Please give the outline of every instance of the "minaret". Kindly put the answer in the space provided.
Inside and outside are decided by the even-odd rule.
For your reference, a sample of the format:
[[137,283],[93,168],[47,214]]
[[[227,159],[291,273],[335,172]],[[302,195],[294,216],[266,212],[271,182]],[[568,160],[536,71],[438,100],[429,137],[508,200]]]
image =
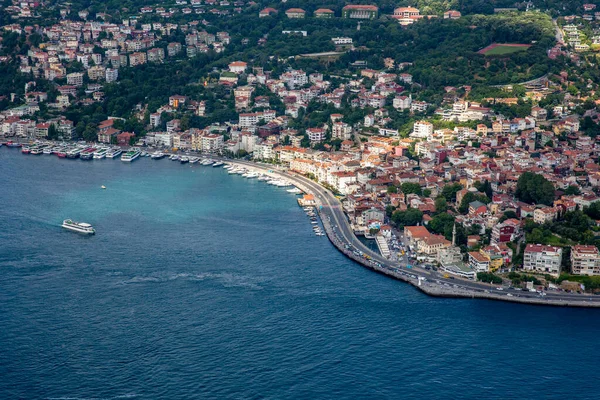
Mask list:
[[456,224],[453,225],[452,238],[452,246],[455,247],[456,245]]

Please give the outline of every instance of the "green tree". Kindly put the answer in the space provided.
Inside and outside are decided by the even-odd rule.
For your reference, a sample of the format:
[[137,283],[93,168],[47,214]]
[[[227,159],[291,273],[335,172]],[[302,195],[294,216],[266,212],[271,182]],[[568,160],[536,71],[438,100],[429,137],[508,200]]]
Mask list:
[[48,139],[51,140],[57,140],[58,138],[58,132],[55,125],[54,124],[50,124],[50,126],[48,130]]
[[590,217],[595,220],[599,220],[600,218],[600,202],[593,202],[589,207],[585,209],[585,213]]
[[552,205],[554,198],[554,185],[541,175],[530,172],[524,172],[518,179],[515,195],[518,199],[524,202],[532,204],[541,204]]
[[91,142],[95,142],[97,139],[97,130],[95,125],[89,122],[86,126],[82,136],[84,140]]
[[455,184],[450,184],[445,186],[442,190],[441,195],[445,198],[448,203],[452,203],[456,202],[456,195],[462,188],[462,186],[458,183],[453,183]]
[[404,211],[395,211],[392,215],[391,221],[399,228],[402,228],[406,226],[414,226],[422,222],[423,214],[420,210],[413,208],[409,208]]
[[575,185],[569,185],[565,191],[566,196],[567,195],[578,195],[580,194],[580,190],[579,186]]
[[444,235],[447,239],[451,239],[452,235],[452,231],[455,223],[455,218],[451,215],[447,213],[441,213],[434,216],[428,224],[428,229],[435,234],[439,234]]
[[499,221],[501,223],[508,219],[518,219],[518,215],[514,211],[510,210],[506,211],[505,211]]
[[488,283],[498,284],[502,284],[502,278],[498,276],[493,274],[493,273],[492,273],[481,272],[477,273],[477,280]]
[[416,183],[406,182],[401,185],[401,189],[402,193],[407,194],[413,194],[422,195],[422,190],[420,185]]
[[436,198],[435,203],[435,208],[437,213],[443,213],[447,211],[448,210],[448,206],[447,201],[445,198],[440,196],[441,197]]

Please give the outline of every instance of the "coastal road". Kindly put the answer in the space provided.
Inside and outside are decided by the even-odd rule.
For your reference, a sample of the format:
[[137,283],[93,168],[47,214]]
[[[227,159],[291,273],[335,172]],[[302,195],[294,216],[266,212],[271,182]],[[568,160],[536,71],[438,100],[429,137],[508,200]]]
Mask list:
[[397,277],[398,273],[414,277],[407,280],[414,285],[417,278],[425,278],[430,289],[436,287],[442,290],[445,295],[460,297],[470,297],[469,293],[485,294],[487,298],[509,301],[534,300],[538,303],[544,303],[551,304],[555,302],[569,303],[569,305],[583,305],[600,307],[600,296],[582,294],[548,291],[543,296],[534,292],[520,291],[504,287],[499,290],[497,285],[456,278],[452,279],[443,278],[439,273],[413,266],[410,268],[405,264],[390,261],[367,247],[356,237],[343,210],[342,205],[332,192],[315,182],[303,176],[280,170],[273,166],[244,161],[228,160],[251,168],[258,169],[280,177],[292,182],[313,194],[319,205],[319,212],[325,224],[329,224],[336,238],[345,244],[349,250],[357,250],[368,256],[379,264],[379,268],[373,268],[383,273]]

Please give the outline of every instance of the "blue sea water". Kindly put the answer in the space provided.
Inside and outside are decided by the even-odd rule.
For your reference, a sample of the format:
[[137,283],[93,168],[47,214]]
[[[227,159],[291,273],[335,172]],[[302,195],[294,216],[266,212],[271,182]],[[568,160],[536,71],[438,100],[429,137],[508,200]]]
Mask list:
[[[598,399],[598,356],[599,310],[548,308],[478,300],[433,299],[403,283],[375,274],[346,259],[323,237],[314,236],[306,216],[286,190],[228,174],[222,169],[143,159],[128,165],[117,160],[62,160],[52,156],[26,156],[5,147],[0,148],[0,399],[391,399],[514,399]],[[98,232],[95,237],[84,237],[59,228],[65,217],[92,223]]]

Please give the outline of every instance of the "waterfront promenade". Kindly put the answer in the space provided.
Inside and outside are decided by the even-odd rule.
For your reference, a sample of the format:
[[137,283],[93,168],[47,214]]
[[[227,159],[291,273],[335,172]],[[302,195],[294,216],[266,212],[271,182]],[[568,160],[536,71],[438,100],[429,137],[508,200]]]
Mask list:
[[286,179],[304,191],[313,194],[317,203],[317,209],[328,237],[332,244],[345,255],[365,267],[377,272],[409,283],[428,295],[439,297],[458,298],[477,298],[540,305],[580,307],[600,307],[600,296],[549,291],[543,296],[534,292],[510,290],[499,286],[457,278],[453,279],[447,279],[435,271],[425,270],[418,267],[392,262],[366,247],[354,234],[340,202],[330,191],[317,183],[303,176],[271,166],[246,161],[228,160],[227,161],[277,177]]

